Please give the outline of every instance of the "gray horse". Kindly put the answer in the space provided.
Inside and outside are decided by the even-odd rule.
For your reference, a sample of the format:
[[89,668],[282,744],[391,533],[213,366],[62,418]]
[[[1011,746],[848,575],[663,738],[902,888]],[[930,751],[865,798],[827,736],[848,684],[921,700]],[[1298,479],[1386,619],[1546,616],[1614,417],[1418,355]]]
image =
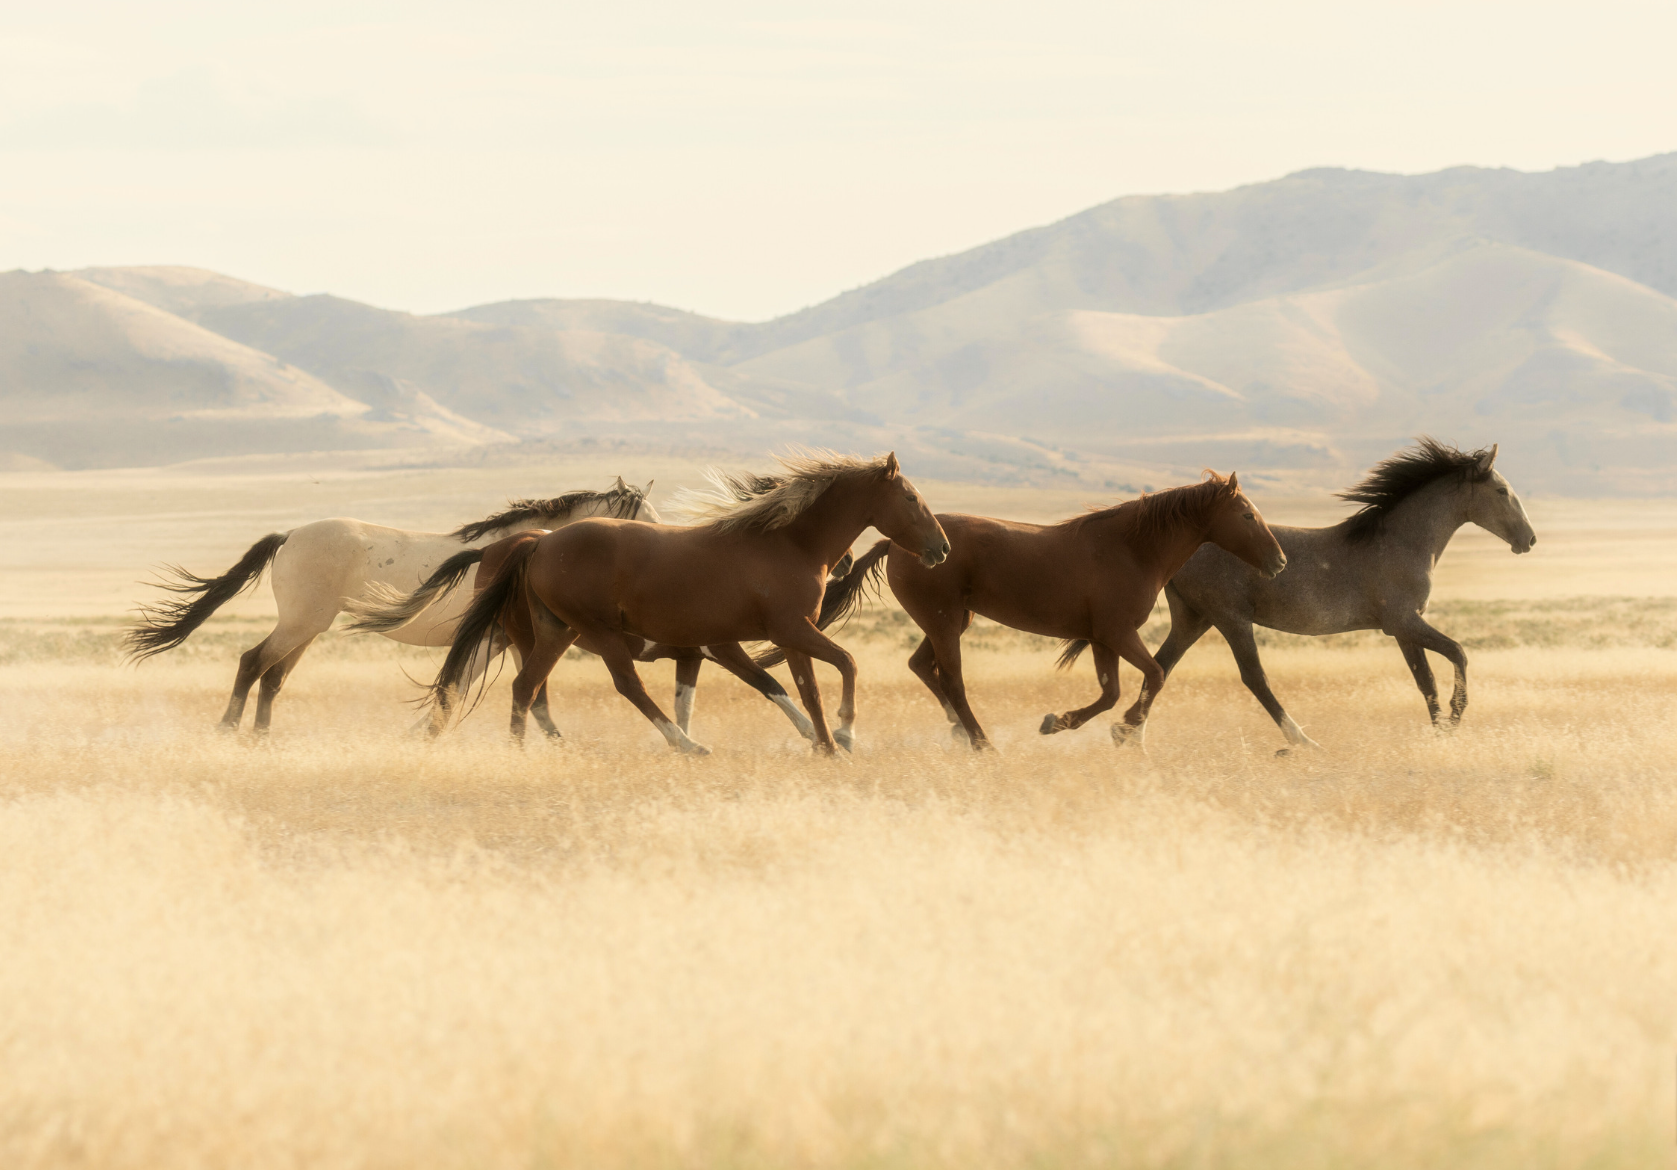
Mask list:
[[[1347,520],[1327,528],[1272,527],[1289,563],[1285,572],[1269,580],[1215,545],[1203,545],[1165,587],[1173,626],[1155,658],[1166,674],[1212,625],[1220,631],[1236,657],[1242,679],[1284,733],[1289,746],[1317,746],[1289,716],[1268,686],[1253,634],[1253,625],[1312,636],[1375,628],[1395,638],[1425,700],[1434,725],[1447,730],[1456,727],[1467,704],[1466,655],[1460,645],[1424,620],[1435,566],[1457,529],[1471,521],[1507,542],[1515,554],[1529,553],[1537,539],[1520,501],[1502,475],[1493,469],[1497,446],[1468,454],[1424,436],[1415,447],[1390,457],[1339,497],[1364,506]],[[1425,651],[1439,653],[1454,665],[1454,691],[1447,719],[1441,720],[1437,688]],[[1074,658],[1079,647],[1071,645],[1065,657]]]

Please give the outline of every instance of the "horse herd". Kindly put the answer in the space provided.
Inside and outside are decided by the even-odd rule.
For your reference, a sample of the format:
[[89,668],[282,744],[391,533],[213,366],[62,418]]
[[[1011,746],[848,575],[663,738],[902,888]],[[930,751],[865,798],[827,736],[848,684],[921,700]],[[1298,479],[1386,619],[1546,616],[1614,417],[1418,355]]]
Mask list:
[[[711,491],[685,494],[690,526],[665,525],[642,490],[625,485],[529,501],[446,534],[410,532],[340,518],[262,537],[222,576],[203,579],[176,567],[162,586],[178,596],[145,608],[126,638],[131,657],[140,660],[178,646],[216,610],[269,570],[280,617],[271,633],[242,656],[221,727],[238,728],[252,686],[261,681],[254,726],[266,732],[276,695],[312,641],[347,610],[351,628],[410,644],[450,648],[430,692],[430,728],[438,732],[493,659],[510,648],[517,660],[510,730],[521,739],[530,713],[550,737],[559,735],[547,706],[547,677],[573,644],[602,657],[618,689],[679,751],[705,753],[689,734],[699,667],[713,660],[777,704],[819,752],[853,747],[856,712],[854,659],[826,634],[882,577],[924,635],[908,664],[940,703],[958,738],[981,750],[990,743],[970,704],[962,672],[961,637],[976,615],[1065,642],[1062,667],[1090,651],[1101,693],[1085,707],[1043,717],[1042,734],[1076,729],[1119,701],[1118,659],[1142,672],[1140,695],[1111,732],[1120,745],[1142,733],[1152,704],[1181,656],[1213,626],[1227,640],[1246,683],[1293,746],[1314,744],[1274,696],[1259,660],[1254,625],[1310,636],[1376,628],[1396,639],[1437,727],[1454,728],[1467,704],[1466,658],[1460,645],[1424,620],[1433,569],[1457,528],[1475,522],[1524,554],[1537,540],[1517,495],[1494,466],[1496,446],[1467,453],[1425,437],[1379,464],[1340,497],[1362,506],[1348,520],[1323,528],[1269,527],[1234,476],[1217,475],[1046,525],[932,511],[891,455],[872,460],[805,452],[783,457],[781,473],[753,477],[713,473]],[[635,663],[668,657],[677,661],[673,720],[646,693]],[[829,730],[812,666],[816,659],[836,668],[843,682],[836,727]],[[1170,606],[1171,633],[1153,654],[1139,637],[1162,589]],[[1445,715],[1426,656],[1430,649],[1453,663],[1456,684]],[[804,711],[766,668],[788,662]],[[884,538],[855,558],[850,546],[871,526]],[[770,644],[753,658],[744,643]],[[475,567],[473,590],[459,588]]]

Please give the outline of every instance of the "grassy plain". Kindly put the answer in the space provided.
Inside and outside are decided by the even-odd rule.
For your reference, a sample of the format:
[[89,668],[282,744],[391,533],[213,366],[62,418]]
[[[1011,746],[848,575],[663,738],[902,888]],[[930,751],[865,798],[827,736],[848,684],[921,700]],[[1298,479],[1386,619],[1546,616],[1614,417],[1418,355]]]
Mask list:
[[[943,1167],[1646,1167],[1672,1164],[1677,1007],[1677,807],[1671,714],[1677,703],[1676,507],[1532,501],[1539,551],[1518,561],[1474,533],[1447,557],[1434,619],[1472,648],[1472,705],[1458,734],[1434,736],[1398,655],[1379,635],[1270,640],[1265,656],[1280,696],[1326,751],[1290,758],[1213,637],[1186,659],[1155,711],[1144,752],[1114,750],[1101,722],[1072,735],[1036,736],[1041,714],[1088,701],[1089,669],[1058,676],[1042,643],[991,627],[974,630],[969,668],[976,704],[1002,751],[979,759],[950,742],[940,713],[901,666],[909,631],[890,609],[869,611],[841,636],[862,660],[860,747],[848,760],[812,760],[778,712],[741,685],[706,670],[694,729],[715,755],[681,759],[612,692],[596,660],[567,658],[553,678],[563,744],[505,745],[505,677],[457,732],[433,745],[409,738],[403,701],[435,658],[390,644],[325,637],[296,673],[267,742],[213,734],[236,651],[262,636],[263,591],[172,656],[135,671],[115,663],[115,630],[146,564],[167,558],[214,570],[310,503],[260,477],[124,482],[120,514],[83,476],[0,477],[0,858],[0,1165],[11,1167]],[[338,510],[440,526],[493,506],[488,472],[324,477]],[[1077,500],[940,484],[952,508],[1063,515]],[[1326,519],[1322,501],[1297,501],[1271,519]],[[662,665],[647,672],[659,697],[672,681]]]

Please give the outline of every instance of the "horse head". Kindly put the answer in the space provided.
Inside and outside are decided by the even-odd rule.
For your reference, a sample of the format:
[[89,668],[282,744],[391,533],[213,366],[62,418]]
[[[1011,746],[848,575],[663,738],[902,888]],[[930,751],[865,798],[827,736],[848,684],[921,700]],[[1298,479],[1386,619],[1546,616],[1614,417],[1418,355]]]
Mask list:
[[949,555],[950,545],[945,533],[923,498],[908,479],[901,474],[898,461],[893,451],[887,458],[875,488],[870,523],[898,546],[916,553],[924,565],[932,567],[942,563]]
[[1217,481],[1213,472],[1214,482],[1220,483],[1208,529],[1209,540],[1247,563],[1267,578],[1273,578],[1286,567],[1287,559],[1277,540],[1255,505],[1239,486],[1237,473],[1232,473],[1226,481]]
[[1536,543],[1536,536],[1520,500],[1508,482],[1493,466],[1499,446],[1495,444],[1482,452],[1468,478],[1468,519],[1507,542],[1516,555],[1528,553]]

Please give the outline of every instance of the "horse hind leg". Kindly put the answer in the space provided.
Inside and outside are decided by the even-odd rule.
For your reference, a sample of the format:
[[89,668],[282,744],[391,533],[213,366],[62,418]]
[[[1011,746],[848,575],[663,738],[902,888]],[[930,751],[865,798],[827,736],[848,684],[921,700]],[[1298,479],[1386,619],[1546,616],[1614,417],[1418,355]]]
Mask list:
[[1091,719],[1115,706],[1119,697],[1118,656],[1113,650],[1099,642],[1092,642],[1090,649],[1101,690],[1100,696],[1088,706],[1058,715],[1047,715],[1039,730],[1045,735],[1079,728]]
[[[320,631],[278,625],[262,641],[241,655],[229,701],[218,727],[223,731],[236,731],[240,725],[251,688],[273,668],[300,646],[306,647]],[[258,698],[260,730],[266,731],[267,723],[260,715],[264,703]],[[271,695],[266,704],[271,711]],[[278,678],[283,683],[283,673]]]
[[250,690],[262,676],[268,667],[264,662],[264,656],[270,636],[241,655],[234,682],[227,706],[218,726],[221,731],[236,731],[241,723]]
[[588,648],[595,650],[605,662],[619,693],[640,711],[661,733],[672,748],[687,754],[708,755],[710,749],[694,741],[674,722],[667,717],[647,692],[636,670],[634,656],[618,634],[608,629],[586,631],[585,641]]
[[508,729],[516,742],[522,744],[526,726],[526,717],[539,693],[545,692],[548,675],[564,653],[578,638],[578,631],[563,622],[543,606],[536,603],[531,606],[534,630],[533,642],[512,685],[512,705]]
[[264,736],[268,733],[271,721],[273,704],[289,675],[314,640],[314,636],[309,636],[261,675],[259,695],[254,720],[254,733]]

